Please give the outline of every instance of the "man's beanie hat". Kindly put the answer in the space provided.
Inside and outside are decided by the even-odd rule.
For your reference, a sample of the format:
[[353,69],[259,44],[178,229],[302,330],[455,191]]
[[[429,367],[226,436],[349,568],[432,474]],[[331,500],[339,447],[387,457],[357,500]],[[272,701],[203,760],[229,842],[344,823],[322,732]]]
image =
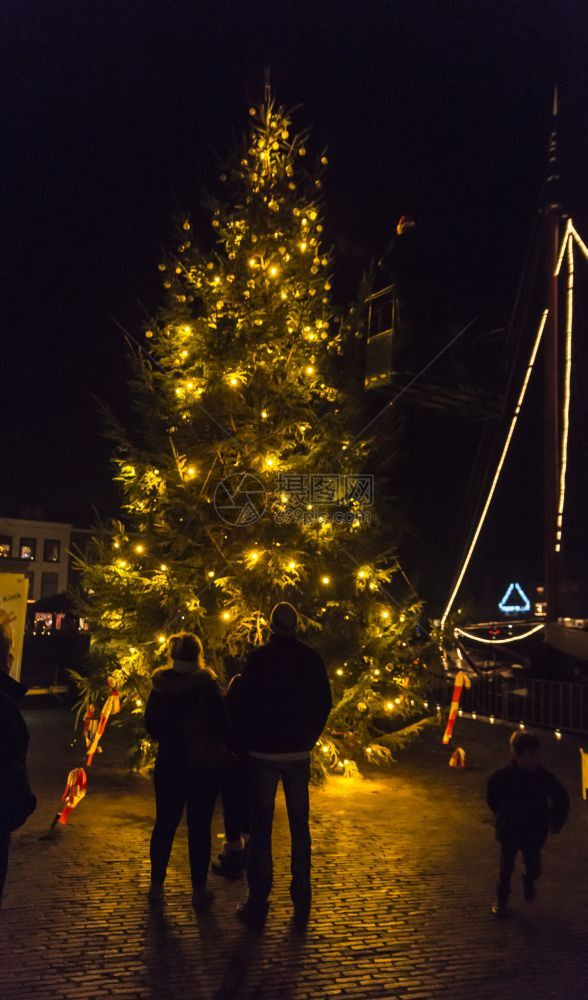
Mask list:
[[298,624],[298,616],[295,608],[289,602],[281,602],[276,604],[271,613],[270,620],[270,627],[272,632],[276,634],[284,635],[295,634]]

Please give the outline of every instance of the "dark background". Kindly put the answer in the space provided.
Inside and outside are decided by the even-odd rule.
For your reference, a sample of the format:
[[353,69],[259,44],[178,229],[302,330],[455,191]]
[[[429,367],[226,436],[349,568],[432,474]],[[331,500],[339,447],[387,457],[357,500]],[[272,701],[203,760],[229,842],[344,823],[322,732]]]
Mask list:
[[[264,67],[270,67],[275,91],[286,105],[302,105],[297,124],[313,126],[313,147],[329,146],[331,164],[326,178],[327,238],[335,245],[338,301],[353,297],[363,269],[389,242],[399,215],[411,211],[440,282],[475,303],[492,322],[506,324],[536,212],[543,175],[553,84],[559,83],[563,202],[585,236],[588,231],[586,98],[588,93],[585,4],[502,1],[480,4],[418,0],[312,0],[186,2],[139,0],[40,3],[5,0],[2,17],[3,110],[2,389],[0,401],[0,513],[14,515],[42,507],[43,516],[89,524],[93,506],[106,515],[116,512],[117,503],[94,397],[107,401],[124,418],[128,410],[124,340],[112,317],[138,336],[160,293],[157,266],[175,215],[186,209],[197,213],[204,189],[217,189],[217,158],[246,124],[248,104],[262,95]],[[483,425],[417,413],[406,416],[397,489],[407,526],[402,558],[435,612],[447,591],[472,513],[475,490],[467,491]],[[504,589],[511,578],[528,582],[541,576],[540,392],[536,390],[491,520],[472,568],[473,591]],[[580,575],[588,550],[584,520],[586,401],[577,393],[574,414],[569,522],[577,533],[567,550],[569,575]],[[588,373],[585,336],[576,356],[576,389]],[[588,287],[579,261],[579,292]]]

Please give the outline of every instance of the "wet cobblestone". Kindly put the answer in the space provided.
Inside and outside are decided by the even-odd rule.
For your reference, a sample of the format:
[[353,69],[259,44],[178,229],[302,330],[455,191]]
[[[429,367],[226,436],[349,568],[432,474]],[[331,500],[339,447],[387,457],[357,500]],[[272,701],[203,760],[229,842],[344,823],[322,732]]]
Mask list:
[[[336,780],[313,792],[314,907],[305,933],[292,926],[288,886],[288,829],[281,793],[276,811],[275,842],[276,880],[266,930],[261,936],[237,923],[233,910],[245,893],[244,882],[230,883],[210,876],[217,895],[211,910],[196,915],[191,909],[185,831],[181,829],[174,849],[163,911],[150,910],[145,897],[149,881],[148,844],[153,814],[150,782],[124,773],[114,733],[89,774],[89,794],[53,840],[40,840],[58,805],[68,769],[78,761],[68,744],[71,721],[63,709],[31,711],[31,777],[41,803],[32,820],[14,838],[4,909],[0,912],[0,995],[3,1000],[95,1000],[112,997],[140,1000],[317,1000],[321,998],[496,1000],[565,998],[584,1000],[588,995],[588,929],[585,923],[588,850],[588,806],[579,796],[579,754],[570,740],[548,748],[547,758],[573,793],[573,812],[568,827],[548,844],[538,901],[532,906],[523,904],[519,880],[515,877],[512,915],[501,922],[490,915],[497,852],[483,796],[485,777],[504,758],[505,732],[459,720],[459,742],[466,747],[470,768],[463,773],[447,767],[448,752],[431,741],[402,755],[390,773],[361,781]],[[214,819],[214,839],[223,830],[219,814]]]

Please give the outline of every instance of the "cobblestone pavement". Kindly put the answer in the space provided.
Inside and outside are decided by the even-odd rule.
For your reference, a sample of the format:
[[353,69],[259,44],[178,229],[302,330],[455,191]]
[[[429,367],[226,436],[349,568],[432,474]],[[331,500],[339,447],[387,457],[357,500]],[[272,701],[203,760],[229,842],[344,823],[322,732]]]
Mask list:
[[[265,933],[261,936],[237,923],[233,908],[244,896],[244,884],[214,879],[216,898],[210,911],[196,916],[190,907],[185,831],[181,830],[173,852],[165,906],[161,914],[149,909],[146,900],[149,872],[147,854],[153,811],[150,782],[124,773],[114,729],[104,735],[104,751],[90,771],[88,795],[54,840],[40,840],[55,811],[68,769],[78,763],[78,753],[68,747],[71,721],[64,709],[33,709],[28,712],[31,731],[31,775],[41,803],[33,818],[14,838],[4,909],[0,915],[0,996],[5,1000],[35,997],[77,1000],[111,997],[162,1000],[296,1000],[330,997],[475,1000],[588,998],[588,931],[586,915],[588,804],[581,801],[577,743],[545,736],[546,758],[573,792],[573,812],[569,826],[545,849],[545,873],[535,905],[523,904],[517,877],[511,917],[501,922],[490,914],[497,853],[483,795],[486,774],[504,758],[506,730],[458,719],[457,738],[467,751],[469,769],[462,772],[447,768],[448,752],[431,739],[402,754],[390,774],[360,781],[337,779],[313,793],[314,908],[306,933],[293,928],[287,889],[288,843],[287,822],[281,794],[276,813],[275,838],[276,883]],[[214,835],[221,834],[221,819],[215,816]]]

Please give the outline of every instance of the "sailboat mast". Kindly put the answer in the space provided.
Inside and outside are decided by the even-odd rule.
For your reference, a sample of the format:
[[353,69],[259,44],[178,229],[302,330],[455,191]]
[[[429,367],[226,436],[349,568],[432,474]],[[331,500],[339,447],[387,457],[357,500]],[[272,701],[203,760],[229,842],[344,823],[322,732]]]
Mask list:
[[559,385],[558,289],[555,273],[559,248],[561,209],[559,198],[559,177],[557,137],[558,97],[556,88],[554,93],[551,128],[548,147],[548,162],[545,213],[545,269],[548,315],[544,336],[544,473],[545,477],[544,494],[544,558],[546,613],[547,621],[556,621],[559,615],[560,561],[555,545],[559,475],[559,409],[558,405]]

